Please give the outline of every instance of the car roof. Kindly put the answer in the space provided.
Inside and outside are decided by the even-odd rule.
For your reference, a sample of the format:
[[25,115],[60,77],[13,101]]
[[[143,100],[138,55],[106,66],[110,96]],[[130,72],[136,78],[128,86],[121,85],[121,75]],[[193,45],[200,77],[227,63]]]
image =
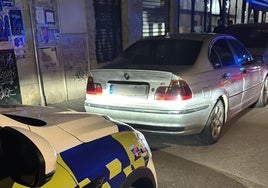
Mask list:
[[155,36],[147,37],[143,38],[143,40],[153,40],[170,39],[189,39],[193,40],[202,41],[209,39],[212,39],[219,36],[230,36],[226,34],[207,33],[176,33],[178,34],[173,34],[164,36],[164,35],[159,36]]
[[222,31],[222,33],[231,35],[235,37],[245,44],[244,45],[248,48],[254,49],[259,48],[266,48],[267,44],[268,28],[268,23],[248,23],[246,24],[237,24],[231,25],[226,28]]
[[268,23],[248,23],[244,24],[240,23],[242,24],[236,24],[230,25],[224,29],[226,30],[224,31],[233,30],[249,29],[255,29],[253,30],[260,29],[268,29]]

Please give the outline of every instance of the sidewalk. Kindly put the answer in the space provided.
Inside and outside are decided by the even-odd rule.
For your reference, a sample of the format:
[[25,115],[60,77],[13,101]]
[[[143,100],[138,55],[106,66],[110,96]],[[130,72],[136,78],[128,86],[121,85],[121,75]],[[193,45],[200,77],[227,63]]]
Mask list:
[[84,102],[85,98],[78,98],[80,99],[71,100],[58,103],[54,104],[51,104],[47,106],[58,108],[61,109],[67,109],[83,112],[85,112],[84,106]]

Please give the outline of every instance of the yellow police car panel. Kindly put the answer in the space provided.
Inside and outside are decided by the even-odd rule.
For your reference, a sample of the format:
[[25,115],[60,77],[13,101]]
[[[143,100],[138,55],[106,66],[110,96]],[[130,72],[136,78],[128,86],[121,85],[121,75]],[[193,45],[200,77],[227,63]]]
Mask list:
[[67,111],[65,112],[52,108],[32,106],[13,106],[0,107],[0,139],[1,143],[0,152],[0,187],[11,188],[39,187],[48,188],[78,188],[86,187],[121,188],[133,187],[140,188],[144,187],[149,188],[153,188],[157,187],[157,179],[150,149],[147,142],[142,133],[125,124],[103,116]]

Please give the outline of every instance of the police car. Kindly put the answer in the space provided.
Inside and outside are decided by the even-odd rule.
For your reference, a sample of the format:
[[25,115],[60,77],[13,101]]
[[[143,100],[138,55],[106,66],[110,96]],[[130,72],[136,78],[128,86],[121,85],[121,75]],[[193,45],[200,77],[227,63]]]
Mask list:
[[119,188],[136,187],[157,188],[157,179],[150,149],[146,140],[142,133],[127,125],[104,116],[95,115],[81,112],[67,111],[63,111],[53,108],[37,106],[0,106],[0,187],[9,188],[35,187],[52,188],[95,188],[99,187],[106,188],[112,187]]

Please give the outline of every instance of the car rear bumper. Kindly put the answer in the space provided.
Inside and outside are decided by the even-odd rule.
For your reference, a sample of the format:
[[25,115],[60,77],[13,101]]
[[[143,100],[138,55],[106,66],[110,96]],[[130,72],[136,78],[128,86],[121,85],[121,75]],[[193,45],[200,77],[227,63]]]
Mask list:
[[86,112],[94,113],[98,114],[107,115],[114,119],[133,125],[134,128],[144,131],[149,132],[163,133],[174,134],[181,134],[183,135],[199,133],[203,128],[208,118],[210,110],[210,105],[206,105],[195,108],[182,110],[161,110],[130,108],[119,107],[103,105],[89,103],[85,101],[84,105]]

